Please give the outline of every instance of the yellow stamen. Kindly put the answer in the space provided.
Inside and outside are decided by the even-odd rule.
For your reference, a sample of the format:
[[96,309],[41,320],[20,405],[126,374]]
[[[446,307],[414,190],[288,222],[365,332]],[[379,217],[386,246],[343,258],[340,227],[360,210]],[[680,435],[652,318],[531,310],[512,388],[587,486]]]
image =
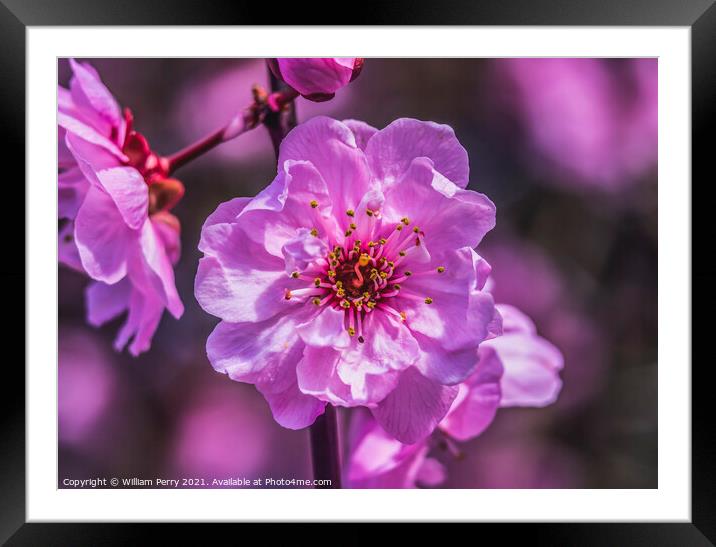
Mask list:
[[350,209],[349,208],[346,212],[346,214],[350,217],[354,217],[355,213],[354,210]]
[[326,272],[329,277],[334,277],[336,276],[336,272],[332,270],[330,270]]
[[398,231],[401,231],[403,229],[403,225],[402,224],[398,224],[396,227],[397,232]]
[[344,309],[349,309],[351,306],[350,302],[346,300],[342,300],[340,304]]
[[352,231],[351,230],[347,230],[344,235],[347,237],[351,235],[352,233]]
[[414,234],[415,233],[419,233],[420,232],[420,228],[417,226],[416,225],[413,229]]
[[376,302],[372,301],[370,301],[366,303],[366,306],[371,309],[374,309],[376,306]]
[[370,209],[366,209],[366,214],[370,217],[372,217],[374,215],[374,211]]
[[318,207],[319,203],[315,200],[311,200],[310,202],[310,206],[315,209],[316,208]]
[[406,256],[406,252],[405,251],[401,251],[400,250],[399,255],[402,257]]
[[410,276],[412,275],[412,272],[407,270],[404,273],[404,275],[409,277]]
[[285,300],[289,300],[292,298],[292,294],[290,290],[286,290],[284,296]]
[[295,271],[291,273],[291,277],[295,279],[297,279],[299,276],[299,272],[297,271]]
[[407,226],[408,225],[410,224],[410,221],[408,217],[403,217],[401,220],[402,223]]
[[348,332],[350,336],[354,336],[355,334],[355,328],[351,327],[349,327],[348,330]]
[[345,296],[345,290],[341,288],[336,291],[337,296],[342,298],[343,297]]
[[312,228],[310,232],[312,236],[317,237],[318,235],[318,230],[316,228]]
[[321,282],[321,279],[317,277],[317,278],[314,279],[314,284],[316,287],[320,286]]
[[444,273],[445,271],[445,267],[441,266],[437,267],[437,272],[440,273]]
[[401,288],[402,287],[398,284],[395,284],[391,287],[395,290],[400,290]]
[[357,229],[357,225],[354,223],[352,223],[348,226],[353,230]]
[[381,238],[379,241],[379,242],[381,245],[385,245],[387,241],[385,238]]
[[403,321],[406,321],[407,319],[406,313],[402,311],[398,313],[401,317]]
[[427,304],[431,304],[433,303],[433,299],[429,297],[425,298],[425,303]]
[[360,266],[365,266],[370,262],[370,258],[368,254],[364,253],[360,255],[358,262]]
[[321,302],[321,299],[317,297],[315,297],[312,299],[312,303],[317,306],[319,306]]

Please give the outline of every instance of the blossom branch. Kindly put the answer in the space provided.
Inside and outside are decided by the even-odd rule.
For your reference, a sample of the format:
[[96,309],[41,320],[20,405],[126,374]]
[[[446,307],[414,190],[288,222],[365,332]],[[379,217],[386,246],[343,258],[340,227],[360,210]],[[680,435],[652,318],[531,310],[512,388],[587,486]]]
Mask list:
[[231,140],[248,131],[257,127],[266,115],[267,107],[265,99],[265,92],[256,86],[253,91],[254,99],[251,105],[238,114],[225,126],[196,142],[166,158],[168,173],[172,173],[177,169],[206,153],[220,144]]

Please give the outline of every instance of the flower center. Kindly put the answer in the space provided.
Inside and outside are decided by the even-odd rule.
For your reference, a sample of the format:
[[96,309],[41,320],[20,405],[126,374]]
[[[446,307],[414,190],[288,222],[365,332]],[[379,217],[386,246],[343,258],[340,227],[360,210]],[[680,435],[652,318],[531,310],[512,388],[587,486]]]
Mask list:
[[[432,298],[404,290],[403,284],[416,274],[405,266],[411,254],[419,251],[423,241],[424,234],[418,226],[410,226],[410,220],[406,217],[388,234],[375,240],[364,241],[355,237],[354,233],[361,233],[354,219],[355,214],[352,209],[345,212],[352,220],[341,244],[336,244],[327,256],[302,273],[293,272],[292,278],[311,281],[311,285],[306,288],[286,292],[284,297],[288,300],[296,297],[304,299],[319,307],[328,306],[345,311],[344,325],[350,336],[356,336],[359,342],[364,343],[363,322],[367,315],[379,311],[393,315],[400,321],[407,321],[406,313],[400,309],[400,301],[416,300],[426,304],[433,304]],[[375,232],[386,232],[378,227],[381,223],[379,211],[368,211],[371,238]],[[444,273],[445,267],[437,267],[437,274]],[[317,237],[319,232],[314,228],[311,233]],[[315,209],[318,204],[313,200],[310,205]]]

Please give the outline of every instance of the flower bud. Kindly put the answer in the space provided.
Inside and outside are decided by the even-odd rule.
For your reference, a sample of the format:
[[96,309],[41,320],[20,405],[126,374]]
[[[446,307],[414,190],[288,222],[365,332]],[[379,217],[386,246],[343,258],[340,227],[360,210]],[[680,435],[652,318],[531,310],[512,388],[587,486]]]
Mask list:
[[268,60],[268,65],[273,74],[305,98],[315,102],[321,102],[329,100],[334,96],[336,91],[354,80],[362,70],[364,61],[362,58],[278,58]]

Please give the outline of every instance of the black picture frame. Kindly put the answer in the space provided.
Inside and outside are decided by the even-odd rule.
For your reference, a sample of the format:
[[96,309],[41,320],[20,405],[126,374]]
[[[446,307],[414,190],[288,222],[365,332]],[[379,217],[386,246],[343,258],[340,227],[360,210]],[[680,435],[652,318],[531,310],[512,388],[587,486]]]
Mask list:
[[[27,26],[98,25],[147,25],[346,24],[344,15],[317,21],[312,15],[337,13],[331,5],[313,1],[309,8],[264,10],[264,4],[239,0],[200,2],[196,0],[0,0],[0,75],[0,107],[2,114],[4,143],[2,154],[7,178],[4,183],[6,206],[2,218],[6,258],[1,265],[5,308],[15,315],[6,324],[19,332],[4,329],[6,354],[24,337],[24,321],[19,321],[20,309],[24,318],[25,260],[25,240],[17,233],[24,224],[22,203],[31,208],[25,201],[23,153],[25,145],[25,32]],[[373,7],[361,4],[351,11],[351,24],[432,25],[483,25],[690,26],[692,42],[692,181],[703,179],[701,185],[707,187],[707,172],[713,152],[708,134],[713,128],[716,93],[716,7],[713,0],[545,0],[417,2],[404,0]],[[710,414],[713,386],[706,380],[712,359],[705,359],[692,367],[692,521],[688,523],[574,524],[516,524],[480,525],[508,539],[528,538],[531,543],[555,545],[716,545],[716,476],[713,463],[716,458]],[[200,529],[182,524],[169,531],[166,525],[80,524],[25,524],[25,375],[17,359],[5,358],[0,400],[0,462],[0,539],[10,545],[78,545],[143,544],[158,540],[166,542],[170,533],[180,535],[182,543],[206,542],[207,526],[223,528],[233,525],[202,525]],[[698,209],[708,207],[708,199],[693,200],[695,184],[683,181],[685,191],[692,191],[692,250],[713,247],[714,226],[707,216],[697,214]],[[692,289],[700,287],[698,302],[701,309],[716,303],[713,287],[716,269],[703,261],[692,265]],[[697,321],[695,314],[692,323],[696,339],[706,339],[712,321]],[[691,363],[670,363],[686,367]]]

